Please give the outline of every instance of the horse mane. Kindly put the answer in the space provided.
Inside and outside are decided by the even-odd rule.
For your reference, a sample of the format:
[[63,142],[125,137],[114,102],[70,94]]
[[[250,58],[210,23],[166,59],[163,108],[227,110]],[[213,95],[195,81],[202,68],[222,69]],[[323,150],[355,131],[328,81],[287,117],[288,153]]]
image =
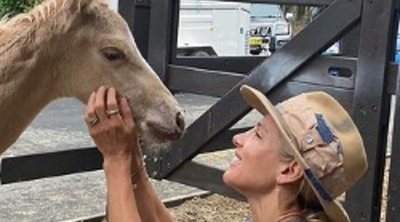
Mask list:
[[35,50],[37,50],[39,45],[49,39],[53,36],[58,34],[62,34],[68,31],[76,17],[85,9],[93,9],[106,6],[108,5],[106,0],[46,0],[46,1],[38,5],[28,12],[20,14],[8,20],[9,21],[3,20],[0,24],[0,87],[3,82],[8,82],[13,75],[12,68],[7,66],[30,59]]
[[[19,28],[19,26],[30,25],[36,26],[41,24],[58,15],[63,14],[64,17],[69,17],[80,13],[84,9],[89,7],[93,8],[100,5],[103,6],[107,6],[108,4],[106,0],[47,0],[42,3],[34,7],[30,12],[24,13],[18,15],[6,22],[0,27],[0,31],[3,29],[8,27]],[[65,14],[60,12],[66,12],[70,12]]]

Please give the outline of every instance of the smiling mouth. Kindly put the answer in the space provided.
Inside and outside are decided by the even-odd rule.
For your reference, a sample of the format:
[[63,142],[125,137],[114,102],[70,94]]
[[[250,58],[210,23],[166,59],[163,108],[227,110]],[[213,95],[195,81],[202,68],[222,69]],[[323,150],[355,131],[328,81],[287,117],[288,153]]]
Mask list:
[[235,153],[235,154],[230,163],[232,165],[237,165],[241,162],[241,158],[238,156],[236,152]]

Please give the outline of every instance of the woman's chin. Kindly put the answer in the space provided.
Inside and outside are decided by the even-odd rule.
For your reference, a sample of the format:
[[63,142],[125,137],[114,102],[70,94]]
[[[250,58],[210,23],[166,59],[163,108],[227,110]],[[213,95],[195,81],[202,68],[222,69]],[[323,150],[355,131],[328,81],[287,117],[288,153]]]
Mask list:
[[242,186],[238,185],[241,183],[237,180],[237,177],[234,172],[232,172],[228,169],[229,170],[225,171],[222,178],[224,183],[229,187],[233,189],[242,194],[243,194],[242,190],[239,188]]
[[230,167],[224,172],[223,176],[223,180],[225,184],[229,186],[233,186],[234,184],[235,179],[234,181],[235,176],[234,173]]
[[228,170],[229,172],[229,168],[227,171],[225,171],[222,178],[224,183],[229,186],[230,186],[229,174]]
[[232,161],[229,165],[228,168],[228,170],[236,170],[236,168],[240,167],[241,163],[239,161],[235,162]]

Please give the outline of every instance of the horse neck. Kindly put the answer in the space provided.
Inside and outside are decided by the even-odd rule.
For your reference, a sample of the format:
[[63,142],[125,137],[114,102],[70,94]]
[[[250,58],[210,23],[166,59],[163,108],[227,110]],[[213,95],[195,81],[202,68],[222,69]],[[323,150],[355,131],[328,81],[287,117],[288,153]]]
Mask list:
[[61,1],[48,1],[48,7],[42,7],[43,10],[35,10],[31,13],[12,20],[7,24],[0,27],[0,154],[6,150],[18,137],[40,111],[45,106],[51,101],[57,98],[64,96],[60,88],[61,81],[57,75],[60,71],[58,66],[61,61],[60,56],[62,54],[60,45],[66,45],[59,41],[71,28],[79,13],[70,14],[70,10],[63,10],[54,6]]
[[[57,97],[52,89],[55,81],[51,75],[51,63],[39,55],[41,53],[35,53],[26,58],[21,59],[21,52],[17,50],[24,50],[24,47],[18,47],[20,48],[0,55],[0,130],[0,153],[4,152],[10,145],[16,141],[18,137],[40,111],[45,106],[52,100]],[[14,58],[13,55],[19,55]]]

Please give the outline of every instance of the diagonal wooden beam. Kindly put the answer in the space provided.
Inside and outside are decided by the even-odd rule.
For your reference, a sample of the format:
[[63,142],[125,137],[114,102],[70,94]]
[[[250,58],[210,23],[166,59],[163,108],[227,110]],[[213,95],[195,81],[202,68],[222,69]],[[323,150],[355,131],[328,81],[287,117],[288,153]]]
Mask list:
[[170,175],[168,179],[169,180],[191,186],[206,190],[226,196],[232,198],[240,200],[244,200],[243,196],[236,191],[226,186],[223,181],[222,178],[224,171],[216,168],[204,165],[191,161],[185,163],[184,167],[180,168]]
[[159,167],[150,170],[155,178],[164,178],[182,163],[195,155],[202,146],[219,133],[232,125],[247,113],[250,109],[241,98],[239,91],[240,85],[245,84],[251,85],[259,89],[265,93],[269,92],[276,86],[309,61],[311,61],[314,56],[328,47],[340,36],[350,29],[360,19],[361,0],[337,0],[324,11],[319,17],[288,43],[280,50],[258,67],[252,71],[250,75],[239,83],[218,102],[208,110],[197,120],[189,127],[187,132],[183,138],[172,145],[173,152],[167,152],[161,153]]

